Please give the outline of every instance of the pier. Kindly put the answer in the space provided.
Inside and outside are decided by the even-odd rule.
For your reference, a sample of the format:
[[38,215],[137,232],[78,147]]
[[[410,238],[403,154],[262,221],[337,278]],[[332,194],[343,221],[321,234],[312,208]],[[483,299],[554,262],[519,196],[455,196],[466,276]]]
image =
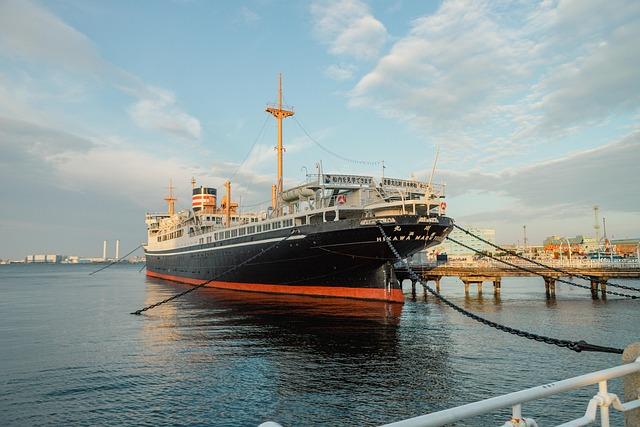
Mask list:
[[[543,267],[530,263],[509,259],[510,263],[517,266],[513,267],[494,260],[466,261],[453,261],[442,263],[412,264],[411,269],[427,282],[434,281],[437,291],[440,291],[440,282],[443,277],[458,277],[463,284],[465,294],[469,294],[471,286],[475,284],[478,294],[482,294],[484,282],[492,284],[494,295],[499,296],[501,291],[502,278],[509,277],[542,276],[547,298],[554,298],[556,293],[556,282],[559,277],[587,276],[589,280],[592,298],[597,299],[599,293],[602,298],[606,298],[607,284],[608,280],[614,278],[640,278],[640,264],[637,260],[627,261],[580,260],[569,262],[542,261],[548,267]],[[416,282],[412,280],[408,271],[405,266],[397,266],[395,270],[396,276],[401,283],[405,280],[411,280],[412,297],[416,296]],[[530,271],[525,271],[516,267],[523,267]]]

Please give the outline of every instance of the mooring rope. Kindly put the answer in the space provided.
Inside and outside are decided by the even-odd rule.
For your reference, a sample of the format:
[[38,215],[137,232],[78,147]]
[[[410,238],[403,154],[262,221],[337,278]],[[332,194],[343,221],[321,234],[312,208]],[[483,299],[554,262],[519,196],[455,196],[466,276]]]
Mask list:
[[562,340],[537,334],[506,326],[482,317],[459,306],[449,300],[431,287],[426,283],[411,269],[406,260],[401,257],[386,234],[382,226],[378,223],[377,225],[386,243],[398,261],[403,263],[413,280],[419,283],[432,294],[441,301],[458,312],[480,323],[510,334],[536,341],[568,349],[576,352],[589,351],[622,354],[624,349],[594,345],[581,340],[577,341]]
[[141,309],[135,311],[129,314],[140,315],[146,311],[181,297],[189,293],[201,288],[250,262],[273,249],[285,241],[298,232],[297,229],[294,228],[289,235],[285,236],[283,239],[276,242],[240,263],[232,267],[220,274],[198,285],[188,289],[178,294],[174,295],[156,303],[147,306]]
[[[577,277],[586,280],[593,280],[590,276],[582,274],[572,274],[568,271],[541,263],[537,261],[516,253],[515,251],[508,250],[497,245],[463,228],[456,224],[453,223],[454,227],[482,242],[504,252],[514,256],[547,269],[551,270],[573,277]],[[610,286],[633,291],[640,292],[640,289],[615,283],[607,282],[607,285]],[[468,248],[472,249],[477,252],[474,248]]]
[[88,274],[92,275],[103,270],[123,261],[130,255],[137,250],[143,246],[143,244],[140,244],[135,248],[131,251],[122,257],[114,261],[109,264],[98,269]]

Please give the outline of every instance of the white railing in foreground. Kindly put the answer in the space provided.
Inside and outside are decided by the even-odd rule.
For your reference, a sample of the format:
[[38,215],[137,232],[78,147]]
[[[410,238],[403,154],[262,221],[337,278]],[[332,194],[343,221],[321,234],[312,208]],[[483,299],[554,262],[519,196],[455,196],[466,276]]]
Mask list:
[[[600,426],[609,427],[609,407],[625,413],[625,426],[640,426],[640,341],[629,345],[625,348],[622,358],[624,362],[632,362],[611,368],[524,390],[464,405],[433,413],[388,424],[380,427],[428,427],[443,426],[458,421],[476,416],[490,413],[499,409],[512,407],[512,418],[501,427],[538,427],[535,419],[522,417],[522,404],[528,402],[556,395],[561,393],[586,387],[598,383],[599,391],[589,402],[584,416],[562,424],[558,427],[572,427],[585,426],[596,421],[598,408],[600,411]],[[617,395],[608,392],[607,386],[607,380],[624,377],[624,390],[627,401],[623,405]],[[259,427],[283,427],[275,421],[262,422]]]
[[621,377],[640,372],[640,356],[635,362],[544,385],[488,399],[409,419],[388,424],[382,427],[430,427],[441,426],[474,416],[486,414],[499,409],[512,407],[512,419],[505,423],[503,427],[530,426],[538,426],[533,418],[522,418],[522,403],[543,398],[598,383],[599,391],[589,402],[584,416],[560,425],[564,427],[572,427],[583,426],[593,423],[596,419],[598,407],[600,410],[601,426],[609,426],[609,410],[610,406],[619,411],[624,412],[640,408],[640,398],[622,404],[619,398],[615,394],[607,392],[607,380]]

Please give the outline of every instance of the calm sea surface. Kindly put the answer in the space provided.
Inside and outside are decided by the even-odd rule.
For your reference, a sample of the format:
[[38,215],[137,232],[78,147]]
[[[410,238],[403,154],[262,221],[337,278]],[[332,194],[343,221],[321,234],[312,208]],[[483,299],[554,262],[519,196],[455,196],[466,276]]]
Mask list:
[[[144,277],[137,266],[115,266],[93,276],[87,275],[95,266],[47,265],[0,265],[0,425],[190,425],[255,426],[270,419],[287,426],[340,425],[366,426],[385,423],[617,365],[620,355],[573,352],[495,331],[464,317],[432,299],[409,301],[403,306],[329,299],[277,296],[203,289],[137,317],[128,313],[187,287]],[[640,339],[640,302],[616,298],[592,301],[587,291],[558,284],[556,301],[546,302],[542,278],[516,278],[503,280],[501,299],[495,300],[490,286],[485,285],[483,298],[474,291],[466,299],[458,279],[443,280],[443,293],[462,306],[495,321],[549,336],[619,347]],[[581,392],[567,394],[565,399],[524,404],[523,412],[543,426],[583,415],[588,399],[598,391],[596,386]],[[509,417],[509,410],[456,425],[502,425]],[[611,391],[621,394],[621,385],[614,381]],[[640,282],[618,279],[625,283],[640,287]]]

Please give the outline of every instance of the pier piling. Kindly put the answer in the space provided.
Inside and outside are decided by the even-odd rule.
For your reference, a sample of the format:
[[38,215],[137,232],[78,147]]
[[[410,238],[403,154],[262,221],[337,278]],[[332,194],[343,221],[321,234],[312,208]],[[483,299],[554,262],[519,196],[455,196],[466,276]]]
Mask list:
[[499,296],[501,289],[501,279],[499,278],[495,278],[493,281],[494,294],[495,296]]
[[556,279],[552,277],[544,277],[545,289],[545,291],[547,299],[554,298],[555,298],[556,294],[555,289]]
[[598,299],[598,287],[599,279],[596,277],[591,276],[590,285],[592,299]]
[[607,291],[607,278],[601,278],[600,285],[601,294],[601,298],[604,300],[606,299]]

